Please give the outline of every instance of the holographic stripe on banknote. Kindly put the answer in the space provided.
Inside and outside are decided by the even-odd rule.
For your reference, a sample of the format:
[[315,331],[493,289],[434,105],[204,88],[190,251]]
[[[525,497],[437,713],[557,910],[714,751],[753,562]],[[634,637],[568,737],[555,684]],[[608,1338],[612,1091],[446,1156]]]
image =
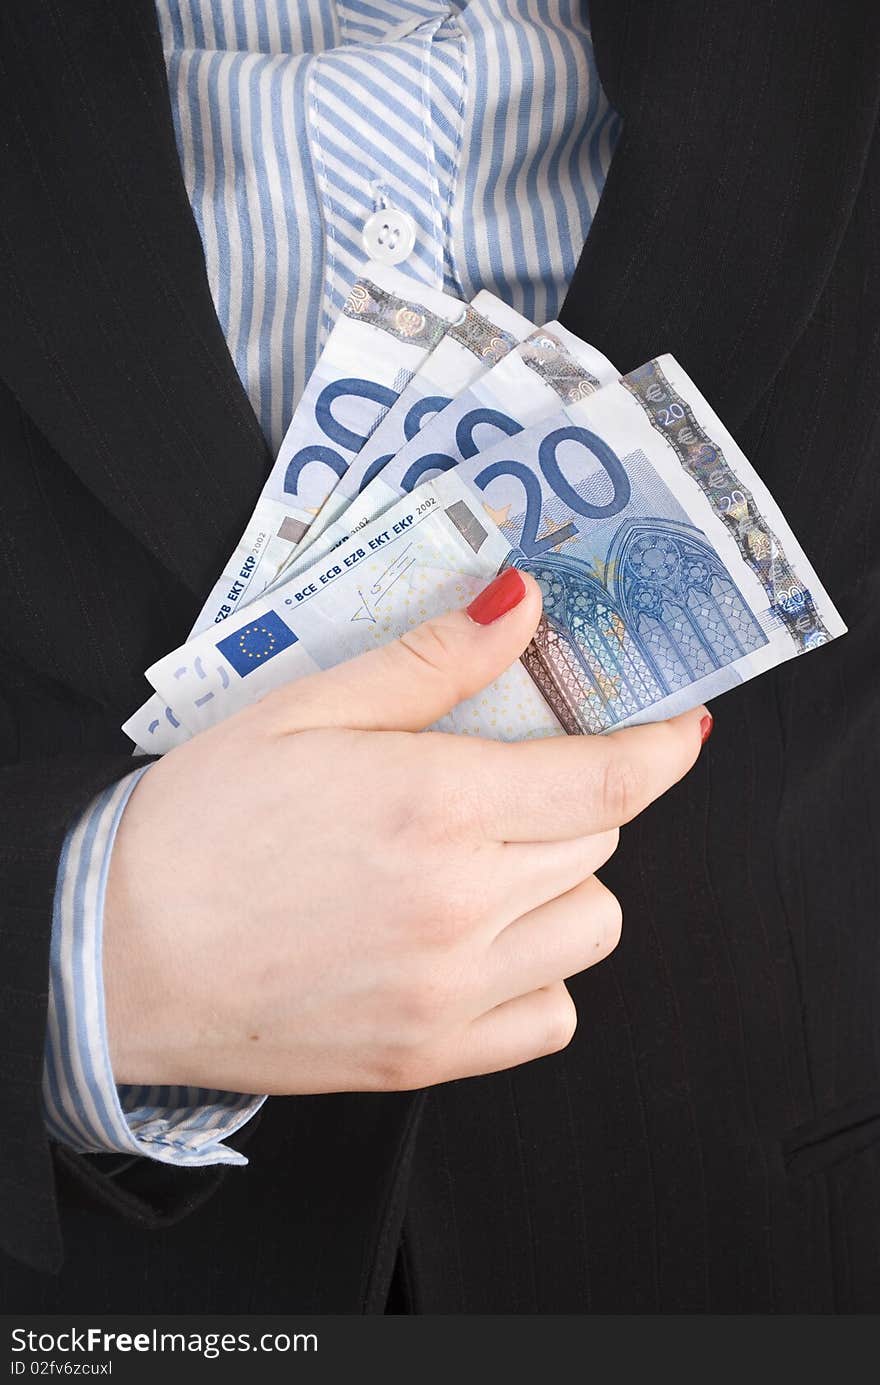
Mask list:
[[719,446],[700,424],[688,402],[676,391],[655,359],[623,377],[622,383],[639,402],[654,428],[669,442],[685,471],[698,485],[737,544],[739,551],[766,591],[772,613],[787,630],[800,653],[826,643],[831,636],[820,615],[811,592],[798,577],[780,541],[759,509],[752,491],[734,469]]
[[366,322],[399,340],[428,351],[433,349],[449,329],[449,322],[436,315],[415,300],[404,298],[382,288],[363,276],[351,288],[342,310],[345,316]]

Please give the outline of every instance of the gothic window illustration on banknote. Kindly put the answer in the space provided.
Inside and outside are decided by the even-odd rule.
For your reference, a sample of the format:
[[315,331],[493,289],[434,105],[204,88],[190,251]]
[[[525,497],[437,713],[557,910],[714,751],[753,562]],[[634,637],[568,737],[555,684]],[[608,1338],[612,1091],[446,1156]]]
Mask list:
[[718,555],[697,532],[672,520],[625,521],[611,544],[602,582],[563,552],[518,564],[533,573],[544,594],[544,619],[523,660],[563,726],[572,734],[584,728],[598,732],[628,718],[648,702],[655,702],[757,650],[768,641]]

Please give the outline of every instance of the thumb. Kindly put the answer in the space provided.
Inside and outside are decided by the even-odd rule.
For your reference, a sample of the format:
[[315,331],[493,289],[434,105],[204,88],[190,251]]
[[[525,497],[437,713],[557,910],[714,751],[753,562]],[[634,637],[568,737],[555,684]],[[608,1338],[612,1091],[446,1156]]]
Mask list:
[[301,679],[283,691],[286,729],[290,732],[332,727],[372,730],[421,731],[493,681],[522,654],[534,634],[541,613],[542,597],[533,577],[512,567],[504,570],[466,607],[426,621],[390,643],[326,671]]

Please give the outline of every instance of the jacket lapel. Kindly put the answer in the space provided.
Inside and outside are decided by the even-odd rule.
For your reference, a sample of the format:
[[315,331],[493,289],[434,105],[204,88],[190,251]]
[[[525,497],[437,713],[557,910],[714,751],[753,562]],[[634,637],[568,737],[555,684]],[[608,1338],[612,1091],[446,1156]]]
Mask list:
[[880,6],[853,1],[804,0],[730,5],[704,0],[657,4],[654,0],[589,0],[599,74],[610,100],[623,117],[623,130],[591,232],[561,316],[568,327],[594,342],[625,370],[666,349],[674,353],[732,428],[738,428],[768,389],[816,307],[850,216],[877,116],[880,61]]
[[211,302],[202,249],[183,184],[171,120],[164,65],[152,0],[78,0],[77,4],[45,0],[10,0],[0,15],[0,168],[3,214],[0,230],[0,283],[5,280],[4,311],[0,318],[0,371],[33,421],[80,478],[122,523],[195,593],[207,591],[243,526],[270,463],[266,444],[231,361]]
[[[0,262],[6,305],[0,320],[0,371],[53,447],[122,523],[196,593],[206,590],[242,529],[271,458],[226,348],[209,293],[202,249],[183,185],[174,138],[153,0],[9,1],[0,14],[0,177],[3,181]],[[673,350],[733,427],[738,427],[769,387],[815,308],[849,218],[877,114],[880,8],[854,0],[720,6],[708,0],[590,0],[600,79],[625,123],[608,182],[561,316],[627,369],[662,350]]]

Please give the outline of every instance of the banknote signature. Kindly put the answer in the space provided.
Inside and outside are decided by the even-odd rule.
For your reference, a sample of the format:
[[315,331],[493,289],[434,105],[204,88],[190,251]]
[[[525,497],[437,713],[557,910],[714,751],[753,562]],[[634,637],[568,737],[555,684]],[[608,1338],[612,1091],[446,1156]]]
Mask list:
[[360,603],[351,618],[352,622],[364,620],[375,623],[378,619],[378,609],[394,587],[416,564],[417,559],[411,552],[413,545],[409,542],[394,561],[390,563],[370,586],[357,588]]

